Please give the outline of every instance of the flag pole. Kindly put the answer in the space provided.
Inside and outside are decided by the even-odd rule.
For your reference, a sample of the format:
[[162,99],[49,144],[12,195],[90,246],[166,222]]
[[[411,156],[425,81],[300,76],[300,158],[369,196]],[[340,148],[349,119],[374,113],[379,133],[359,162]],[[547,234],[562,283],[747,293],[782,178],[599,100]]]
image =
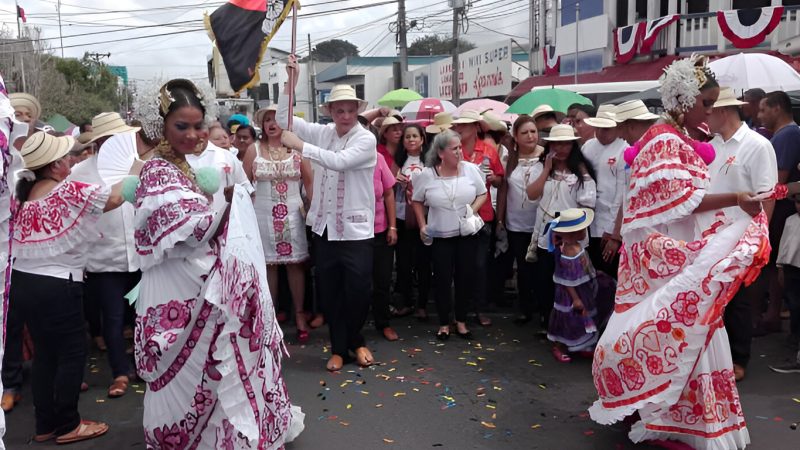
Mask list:
[[[295,80],[298,76],[298,70],[290,70],[289,79],[290,86],[293,86],[289,93],[288,118],[288,126],[289,130],[292,130],[294,109],[295,93]],[[291,43],[291,54],[296,57],[297,37],[297,3],[295,0],[292,4],[292,20]]]

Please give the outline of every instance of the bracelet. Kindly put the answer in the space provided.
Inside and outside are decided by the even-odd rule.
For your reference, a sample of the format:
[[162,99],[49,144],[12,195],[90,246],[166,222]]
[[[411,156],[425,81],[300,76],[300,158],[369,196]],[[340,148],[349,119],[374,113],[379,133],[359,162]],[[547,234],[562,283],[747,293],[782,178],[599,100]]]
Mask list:
[[397,228],[392,226],[391,227],[390,225],[389,230],[397,231]]

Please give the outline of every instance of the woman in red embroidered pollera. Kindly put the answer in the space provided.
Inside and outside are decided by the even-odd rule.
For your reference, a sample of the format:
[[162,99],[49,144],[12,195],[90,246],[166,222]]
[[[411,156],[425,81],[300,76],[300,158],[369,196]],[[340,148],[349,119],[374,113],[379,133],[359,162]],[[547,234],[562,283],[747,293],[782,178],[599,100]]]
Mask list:
[[[589,410],[592,419],[605,425],[629,418],[633,424],[629,436],[633,442],[649,441],[662,447],[725,450],[744,448],[750,441],[736,388],[728,338],[722,321],[725,306],[743,282],[752,281],[768,259],[767,218],[751,193],[706,194],[710,176],[706,165],[714,158],[710,145],[693,140],[688,133],[707,118],[720,90],[703,57],[693,57],[677,61],[667,68],[660,88],[667,115],[624,154],[631,169],[631,180],[625,201],[622,234],[623,242],[615,309],[594,353],[593,380],[600,397]],[[695,213],[720,210],[737,204],[754,217],[732,220],[718,214],[719,221],[707,230],[698,230]]]

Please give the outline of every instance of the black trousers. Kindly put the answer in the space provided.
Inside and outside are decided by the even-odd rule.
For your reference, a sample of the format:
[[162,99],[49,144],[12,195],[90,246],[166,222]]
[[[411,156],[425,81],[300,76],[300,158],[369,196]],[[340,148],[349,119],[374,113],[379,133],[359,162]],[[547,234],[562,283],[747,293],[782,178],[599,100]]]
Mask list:
[[800,336],[800,268],[792,266],[783,265],[784,275],[784,295],[786,299],[788,308],[790,312],[790,333],[795,336]]
[[603,272],[615,279],[617,279],[617,275],[619,263],[619,254],[615,255],[611,262],[606,262],[603,257],[602,238],[598,237],[590,237],[589,253],[590,259],[595,269]]
[[751,304],[753,296],[764,296],[766,276],[760,276],[755,282],[746,288],[743,284],[737,293],[727,305],[723,317],[723,321],[728,335],[733,363],[741,366],[746,367],[750,360],[753,329],[753,315]]
[[494,222],[487,222],[476,235],[477,243],[474,278],[475,294],[475,301],[473,305],[475,312],[482,312],[486,310],[488,303],[489,289],[490,281],[496,277],[494,264],[489,264],[494,262],[493,254],[489,254],[492,249],[492,238],[494,226]]
[[394,253],[394,248],[387,243],[387,236],[388,232],[386,231],[380,233],[376,233],[373,239],[372,304],[372,312],[375,323],[376,329],[380,331],[390,326],[390,313],[389,308],[391,296],[391,283]]
[[6,314],[6,322],[5,349],[2,364],[2,381],[4,390],[17,392],[22,388],[23,380],[23,331],[25,324],[23,309],[25,299],[19,295],[10,295],[14,292],[13,288],[14,272],[12,272],[12,289],[9,294],[8,307]]
[[435,297],[438,317],[440,326],[450,325],[451,304],[453,300],[451,286],[455,283],[455,320],[459,322],[465,322],[468,310],[473,304],[475,292],[475,285],[477,253],[480,245],[478,235],[465,237],[435,238],[432,247],[432,255]]
[[533,263],[527,262],[525,258],[530,241],[533,233],[507,231],[509,246],[508,251],[516,262],[517,266],[517,280],[518,302],[519,310],[521,314],[527,317],[532,316],[535,306],[535,300],[533,290],[536,274],[537,264]]
[[329,328],[332,350],[332,354],[348,359],[348,351],[365,346],[365,340],[361,332],[369,312],[370,303],[373,265],[373,241],[369,239],[357,241],[328,241],[326,232],[323,236],[314,235],[315,259],[315,275],[320,304]]
[[553,254],[544,249],[538,248],[537,251],[538,260],[536,269],[537,275],[536,297],[540,313],[540,325],[546,329],[549,322],[550,314],[553,307],[555,291],[555,285],[553,280],[553,276],[555,268],[555,259]]
[[79,425],[78,402],[87,352],[82,303],[84,283],[52,277],[12,271],[10,296],[21,300],[22,312],[32,337],[36,351],[33,366],[32,385],[37,435],[54,432],[58,435],[67,433]]
[[[396,270],[397,274],[396,285],[396,292],[400,293],[404,301],[404,306],[413,307],[424,309],[427,304],[431,287],[431,246],[425,246],[420,238],[418,229],[406,228],[404,221],[397,220],[398,242],[396,246]],[[418,296],[415,304],[413,298],[413,274],[416,274],[418,285]]]
[[107,346],[107,355],[113,378],[131,374],[130,358],[126,353],[126,345],[123,335],[123,330],[126,320],[126,312],[129,305],[124,296],[134,288],[141,278],[141,272],[106,272],[102,273],[86,273],[85,288],[86,292],[85,301],[98,306],[102,317],[104,339]]

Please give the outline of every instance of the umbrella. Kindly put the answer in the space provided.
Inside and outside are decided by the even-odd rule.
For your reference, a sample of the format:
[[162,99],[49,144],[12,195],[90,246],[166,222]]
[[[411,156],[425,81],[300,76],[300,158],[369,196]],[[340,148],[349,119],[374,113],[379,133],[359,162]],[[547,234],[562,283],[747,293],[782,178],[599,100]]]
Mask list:
[[423,98],[425,99],[410,101],[401,111],[401,115],[407,120],[433,120],[435,114],[442,112],[448,112],[452,113],[456,112],[456,108],[454,104],[448,101],[435,98]]
[[55,114],[47,120],[47,124],[51,125],[56,131],[60,132],[64,132],[71,127],[76,126],[70,122],[66,117],[60,114]]
[[403,88],[390,91],[378,100],[378,104],[382,106],[394,108],[402,108],[411,101],[424,99],[421,95],[412,90]]
[[473,110],[481,113],[490,110],[502,118],[503,120],[513,124],[516,120],[518,116],[515,114],[508,114],[504,112],[510,107],[505,103],[490,99],[475,99],[464,103],[458,107],[458,114],[465,110]]
[[571,91],[555,88],[548,88],[544,89],[538,89],[527,93],[514,102],[505,113],[529,114],[537,107],[541,105],[548,105],[556,111],[566,113],[569,106],[576,103],[591,105],[592,101],[581,95]]
[[795,69],[780,58],[762,53],[741,53],[712,61],[709,65],[720,85],[742,91],[754,88],[761,88],[768,92],[778,90],[788,91],[800,90],[800,76]]

